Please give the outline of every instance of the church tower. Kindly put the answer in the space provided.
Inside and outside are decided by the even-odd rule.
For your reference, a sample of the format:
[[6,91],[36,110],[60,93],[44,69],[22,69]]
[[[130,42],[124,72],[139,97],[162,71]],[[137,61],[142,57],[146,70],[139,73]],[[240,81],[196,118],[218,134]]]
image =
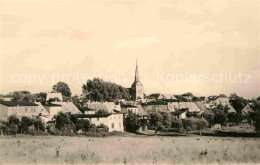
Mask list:
[[135,75],[135,79],[131,87],[131,94],[133,99],[136,100],[143,100],[144,96],[144,91],[142,83],[140,81],[138,69],[137,60],[136,61],[136,66]]

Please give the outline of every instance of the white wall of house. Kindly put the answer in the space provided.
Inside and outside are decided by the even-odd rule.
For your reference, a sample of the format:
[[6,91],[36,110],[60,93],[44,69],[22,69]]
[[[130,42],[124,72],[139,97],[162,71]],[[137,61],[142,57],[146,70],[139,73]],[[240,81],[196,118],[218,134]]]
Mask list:
[[90,120],[91,123],[96,125],[97,126],[101,124],[107,125],[106,126],[109,128],[109,132],[115,131],[119,131],[124,132],[123,119],[123,114],[112,114],[107,117],[103,117],[87,118],[83,118],[86,119]]

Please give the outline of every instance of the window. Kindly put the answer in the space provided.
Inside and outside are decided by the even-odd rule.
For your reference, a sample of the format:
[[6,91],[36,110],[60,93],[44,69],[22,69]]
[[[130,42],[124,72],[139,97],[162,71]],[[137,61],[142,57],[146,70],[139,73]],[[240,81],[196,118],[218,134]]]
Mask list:
[[111,123],[111,127],[114,128],[114,123]]

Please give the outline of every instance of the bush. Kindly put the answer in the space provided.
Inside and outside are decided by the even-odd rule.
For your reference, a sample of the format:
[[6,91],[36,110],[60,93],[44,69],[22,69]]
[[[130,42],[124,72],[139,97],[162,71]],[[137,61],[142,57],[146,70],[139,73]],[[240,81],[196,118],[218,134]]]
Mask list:
[[89,132],[96,132],[96,125],[95,124],[91,124],[89,130]]
[[76,131],[82,130],[84,132],[88,132],[90,128],[90,121],[88,120],[83,119],[79,119],[76,124],[75,127],[76,125]]
[[137,132],[137,131],[141,126],[141,122],[138,116],[133,114],[130,114],[125,118],[124,123],[126,130],[126,131],[131,132]]
[[98,133],[99,132],[108,132],[109,128],[105,125],[103,124],[98,125],[96,128]]
[[183,129],[183,124],[182,120],[174,120],[176,119],[172,120],[171,124],[171,128],[178,129]]
[[206,120],[203,118],[192,118],[194,117],[186,119],[185,119],[183,123],[185,129],[189,131],[196,130],[200,130],[204,129],[208,127],[208,123],[207,120]]
[[49,127],[48,132],[52,135],[61,135],[60,131],[58,129],[50,128]]

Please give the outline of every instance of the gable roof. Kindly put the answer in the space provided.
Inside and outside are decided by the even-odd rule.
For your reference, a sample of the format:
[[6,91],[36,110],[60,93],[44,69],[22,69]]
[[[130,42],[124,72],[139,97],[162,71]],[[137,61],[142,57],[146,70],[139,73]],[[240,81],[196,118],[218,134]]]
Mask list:
[[200,112],[201,110],[197,105],[196,103],[192,102],[170,102],[172,103],[168,103],[168,109],[172,112],[177,111],[183,109],[188,109],[190,113],[191,112]]
[[137,111],[139,112],[137,114],[141,116],[147,116],[148,115],[144,110],[141,105],[137,105],[138,109]]
[[41,103],[42,102],[36,102],[34,103],[40,106],[38,106],[39,112],[39,114],[40,112],[42,116],[49,116],[50,114]]
[[80,114],[76,116],[79,118],[105,118],[113,114],[107,113],[105,114]]
[[62,106],[61,110],[63,113],[67,113],[70,112],[72,114],[81,114],[81,113],[77,107],[71,102],[53,102],[51,103],[57,104]]
[[217,99],[222,105],[226,105],[229,104],[229,98],[217,98]]
[[207,110],[206,104],[205,104],[202,102],[195,102],[197,106],[198,106],[201,111],[203,111]]
[[248,115],[249,113],[254,111],[250,105],[251,104],[247,104],[242,110],[242,112],[244,115]]
[[10,107],[21,106],[39,106],[36,104],[31,102],[23,101],[19,102],[21,101],[16,102],[14,101],[4,101],[0,100],[0,104]]

